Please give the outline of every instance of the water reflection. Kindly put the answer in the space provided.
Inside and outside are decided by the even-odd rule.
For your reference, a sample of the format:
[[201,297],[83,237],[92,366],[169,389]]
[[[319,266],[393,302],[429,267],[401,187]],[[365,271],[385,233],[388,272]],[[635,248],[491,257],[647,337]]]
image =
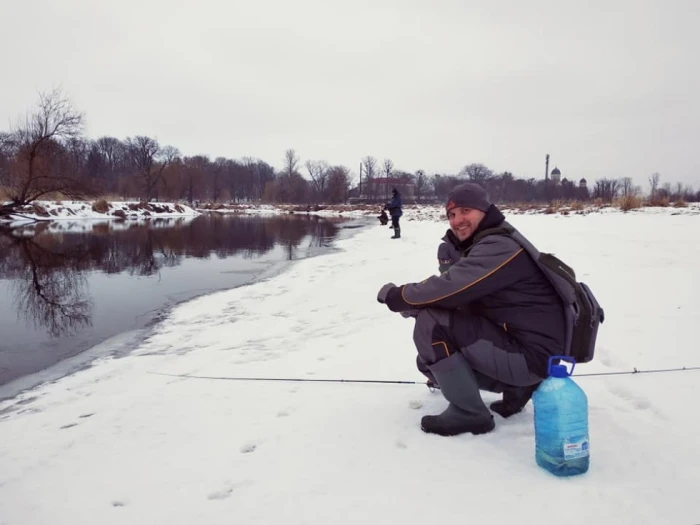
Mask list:
[[64,247],[51,236],[13,237],[9,235],[3,235],[0,239],[0,278],[11,279],[11,283],[18,316],[22,316],[37,329],[45,328],[53,338],[65,333],[74,333],[91,324],[90,310],[92,306],[90,299],[86,297],[86,280],[83,271],[89,268],[86,247],[70,245]]
[[314,249],[326,245],[336,234],[341,219],[321,219],[317,216],[241,217],[208,215],[190,219],[158,219],[142,223],[112,221],[99,223],[87,221],[42,223],[9,231],[0,230],[0,280],[9,278],[18,317],[22,317],[37,330],[45,330],[50,337],[73,335],[92,325],[93,302],[89,292],[87,276],[92,272],[107,274],[125,274],[142,277],[157,277],[162,269],[180,265],[187,258],[227,258],[235,255],[248,259],[258,257],[278,246],[283,246],[287,260],[312,254]]

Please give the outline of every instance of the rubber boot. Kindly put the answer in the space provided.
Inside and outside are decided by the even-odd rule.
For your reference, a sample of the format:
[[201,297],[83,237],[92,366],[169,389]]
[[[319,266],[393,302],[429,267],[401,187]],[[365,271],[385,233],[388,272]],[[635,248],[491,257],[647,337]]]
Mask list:
[[494,402],[490,404],[490,409],[502,416],[503,418],[507,418],[522,411],[530,400],[533,393],[538,388],[540,383],[534,385],[523,387],[511,387],[503,390],[503,396],[502,400]]
[[394,235],[390,238],[395,239],[400,238],[401,236],[401,231],[400,227],[398,227],[394,229]]
[[444,436],[451,436],[465,433],[480,434],[492,431],[495,426],[493,417],[481,398],[478,384],[472,368],[461,353],[457,353],[428,367],[436,379],[443,395],[449,404],[446,410],[439,415],[431,416],[424,416],[421,421],[421,427],[423,431]]

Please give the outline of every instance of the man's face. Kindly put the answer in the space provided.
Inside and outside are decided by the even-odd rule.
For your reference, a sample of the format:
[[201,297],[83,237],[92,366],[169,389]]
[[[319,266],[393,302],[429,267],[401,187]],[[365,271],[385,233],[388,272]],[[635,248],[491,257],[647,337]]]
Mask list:
[[451,230],[461,242],[471,237],[486,214],[479,210],[460,207],[452,208],[448,213],[448,217]]

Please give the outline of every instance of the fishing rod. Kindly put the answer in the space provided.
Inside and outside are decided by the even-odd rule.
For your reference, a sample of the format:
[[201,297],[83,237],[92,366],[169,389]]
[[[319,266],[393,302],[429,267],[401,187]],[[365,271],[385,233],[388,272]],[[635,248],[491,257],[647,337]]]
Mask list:
[[700,366],[694,366],[692,367],[685,367],[662,369],[639,370],[635,367],[630,371],[608,372],[579,374],[575,374],[571,377],[584,377],[599,376],[622,375],[648,374],[655,373],[676,372],[685,371],[700,370]]
[[[147,372],[151,374],[178,378],[191,379],[219,380],[236,381],[259,381],[282,382],[308,382],[331,383],[353,383],[376,384],[393,384],[416,385],[425,385],[432,386],[432,383],[425,381],[376,380],[344,379],[325,379],[303,378],[258,377],[218,376],[210,376],[183,374],[174,374],[154,372]],[[571,377],[583,377],[646,374],[700,370],[700,366],[694,366],[692,367],[685,367],[662,369],[658,369],[640,370],[636,368],[629,371],[607,372],[580,374],[576,374]]]

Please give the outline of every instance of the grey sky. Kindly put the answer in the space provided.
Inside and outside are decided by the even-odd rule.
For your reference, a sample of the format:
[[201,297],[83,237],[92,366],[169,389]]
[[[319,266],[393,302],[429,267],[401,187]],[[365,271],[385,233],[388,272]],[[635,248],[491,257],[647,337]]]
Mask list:
[[322,160],[350,167],[356,174],[361,157],[390,158],[399,170],[455,173],[467,163],[482,162],[498,173],[508,169],[518,177],[543,177],[545,153],[568,179],[630,176],[647,191],[650,173],[660,171],[662,183],[679,181],[700,188],[700,161],[695,149],[700,142],[700,0],[595,0],[491,0],[354,0],[157,1],[25,0],[4,3],[0,9],[3,79],[0,85],[0,130],[7,130],[13,120],[35,104],[38,93],[59,85],[86,116],[88,137],[149,135],[187,155],[258,157],[280,169],[285,149],[294,148],[302,160]]

